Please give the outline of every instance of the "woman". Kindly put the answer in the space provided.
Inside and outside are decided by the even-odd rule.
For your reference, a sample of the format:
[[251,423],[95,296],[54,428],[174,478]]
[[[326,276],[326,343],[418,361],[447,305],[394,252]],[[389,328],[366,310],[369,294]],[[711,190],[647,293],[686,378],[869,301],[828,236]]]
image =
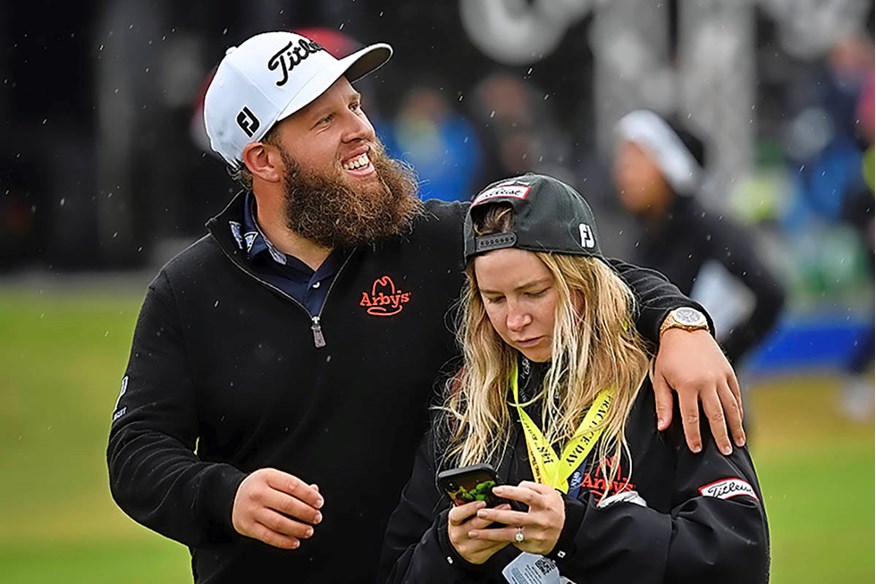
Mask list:
[[[767,524],[758,483],[746,449],[737,449],[728,458],[720,454],[711,440],[700,455],[687,450],[679,424],[662,433],[655,432],[653,396],[647,376],[651,354],[631,325],[635,298],[601,256],[592,213],[584,199],[568,185],[549,177],[531,174],[492,184],[473,201],[464,231],[469,286],[462,303],[463,367],[449,384],[447,398],[418,454],[411,478],[387,529],[382,569],[389,582],[692,582],[767,582],[769,561]],[[454,507],[436,485],[436,471],[490,462],[505,485],[492,491],[511,503],[488,509],[481,500]]]
[[[685,295],[694,292],[695,282],[702,289],[710,280],[717,283],[711,304],[707,307],[722,325],[718,327],[718,339],[730,362],[736,364],[754,349],[775,327],[784,303],[784,289],[757,250],[755,232],[752,228],[734,221],[725,214],[715,214],[698,200],[704,177],[705,147],[701,139],[678,123],[667,121],[650,110],[636,110],[624,116],[616,126],[617,145],[612,174],[620,202],[641,223],[642,235],[634,251],[634,262],[664,273]],[[739,294],[727,293],[733,287],[742,288],[750,299],[749,305],[738,304]],[[731,288],[725,284],[729,279]]]

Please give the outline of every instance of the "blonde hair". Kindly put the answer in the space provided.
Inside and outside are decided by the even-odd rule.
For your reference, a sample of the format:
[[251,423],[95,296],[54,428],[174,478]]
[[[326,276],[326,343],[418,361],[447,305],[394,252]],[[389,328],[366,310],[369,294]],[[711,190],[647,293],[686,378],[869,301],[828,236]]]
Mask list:
[[[614,388],[614,399],[601,425],[604,429],[597,450],[599,464],[605,479],[605,496],[614,482],[623,453],[629,455],[625,439],[626,421],[641,385],[648,372],[650,358],[645,343],[633,326],[634,296],[627,286],[607,264],[597,258],[536,252],[551,274],[556,288],[557,299],[551,364],[540,392],[533,398],[541,403],[541,430],[550,444],[564,445],[573,437],[589,407],[602,389]],[[509,380],[516,361],[516,351],[504,343],[489,321],[470,262],[467,268],[467,285],[463,292],[458,337],[463,349],[464,366],[449,385],[443,409],[446,413],[446,444],[442,464],[466,465],[501,460],[508,443],[513,420],[509,413],[508,398]],[[510,206],[494,204],[474,226],[480,235],[510,231],[512,215]]]

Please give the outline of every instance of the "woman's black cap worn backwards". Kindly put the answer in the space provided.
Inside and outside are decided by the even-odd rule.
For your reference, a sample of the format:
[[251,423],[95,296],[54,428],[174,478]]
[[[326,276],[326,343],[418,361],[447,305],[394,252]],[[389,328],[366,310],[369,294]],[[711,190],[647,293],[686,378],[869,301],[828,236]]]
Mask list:
[[[600,248],[593,213],[583,196],[570,186],[550,176],[529,173],[525,175],[493,182],[474,198],[467,214],[464,226],[464,251],[466,263],[476,255],[498,249],[514,247],[535,252],[549,252],[576,255],[603,257]],[[498,203],[508,203],[513,209],[513,227],[511,232],[480,236],[473,231],[472,214],[479,215],[488,207]]]

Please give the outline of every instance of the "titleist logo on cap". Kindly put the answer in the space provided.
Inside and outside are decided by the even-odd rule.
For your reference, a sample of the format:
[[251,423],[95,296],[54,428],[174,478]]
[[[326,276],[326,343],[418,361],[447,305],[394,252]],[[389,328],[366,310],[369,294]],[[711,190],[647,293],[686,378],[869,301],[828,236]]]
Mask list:
[[288,81],[290,72],[299,64],[306,59],[312,54],[325,50],[322,46],[315,42],[302,37],[297,43],[291,41],[268,60],[267,66],[270,71],[275,71],[278,67],[281,68],[283,78],[276,82],[277,87],[284,85]]

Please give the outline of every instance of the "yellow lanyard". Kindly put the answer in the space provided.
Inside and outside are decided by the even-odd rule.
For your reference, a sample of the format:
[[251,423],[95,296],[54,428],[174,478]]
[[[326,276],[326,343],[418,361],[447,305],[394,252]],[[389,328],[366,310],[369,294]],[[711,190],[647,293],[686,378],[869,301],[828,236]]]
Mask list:
[[569,488],[567,480],[586,458],[600,438],[603,428],[597,428],[609,411],[614,392],[611,388],[601,391],[589,409],[573,437],[565,446],[559,458],[556,453],[541,431],[526,412],[520,403],[518,385],[518,368],[515,362],[511,376],[511,387],[514,399],[513,405],[517,408],[521,421],[528,450],[531,467],[535,481],[567,493]]

